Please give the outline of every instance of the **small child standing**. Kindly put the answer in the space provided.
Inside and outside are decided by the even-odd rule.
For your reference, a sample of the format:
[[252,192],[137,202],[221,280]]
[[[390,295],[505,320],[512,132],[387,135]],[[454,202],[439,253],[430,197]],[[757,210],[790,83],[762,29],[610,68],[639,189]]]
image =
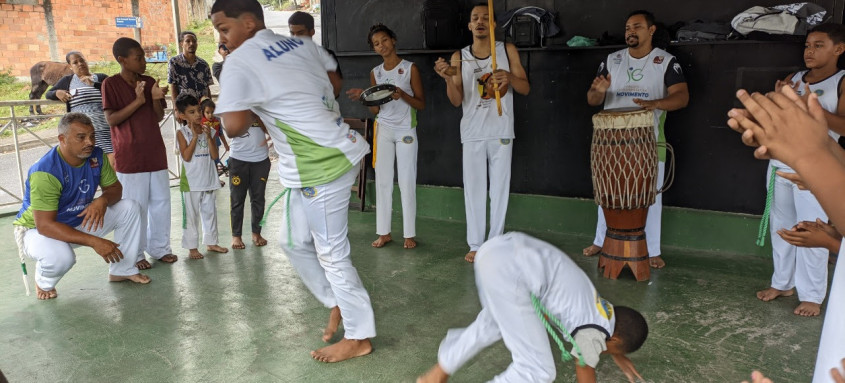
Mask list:
[[225,254],[229,249],[218,246],[218,239],[215,195],[214,191],[221,187],[215,171],[213,158],[218,158],[218,148],[212,145],[214,134],[211,129],[203,125],[199,102],[193,95],[181,94],[175,101],[177,117],[183,125],[177,133],[177,139],[181,156],[183,160],[181,172],[180,189],[183,201],[183,230],[182,247],[189,250],[190,259],[201,259],[205,257],[198,250],[198,221],[200,217],[203,230],[203,243],[207,246],[207,250]]
[[[215,143],[218,148],[222,145],[228,153],[230,148],[225,136],[223,135],[220,120],[214,116],[214,111],[216,107],[215,103],[210,99],[207,98],[202,101],[200,106],[202,111],[202,125],[211,129],[214,135],[214,139]],[[217,168],[218,176],[228,172],[228,168],[222,163],[219,154],[215,159],[215,163]]]

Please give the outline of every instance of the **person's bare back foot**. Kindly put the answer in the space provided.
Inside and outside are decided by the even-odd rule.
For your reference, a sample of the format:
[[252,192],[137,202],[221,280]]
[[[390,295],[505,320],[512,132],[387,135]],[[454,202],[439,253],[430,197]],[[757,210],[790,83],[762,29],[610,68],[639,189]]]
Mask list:
[[473,263],[476,253],[476,251],[469,251],[465,256],[465,260],[470,263]]
[[757,298],[765,302],[773,300],[779,297],[786,297],[791,296],[795,293],[793,289],[785,290],[781,290],[771,287],[766,289],[758,291],[756,294]]
[[133,275],[127,276],[123,276],[109,275],[109,282],[115,282],[130,281],[136,283],[143,284],[147,284],[151,282],[151,280],[149,276],[140,273]]
[[650,257],[649,260],[649,264],[651,268],[657,269],[661,269],[665,267],[666,265],[665,261],[659,256],[654,256],[656,257]]
[[404,248],[407,249],[412,249],[416,247],[417,245],[417,241],[416,243],[415,238],[405,238],[404,241]]
[[337,331],[341,320],[342,319],[340,310],[337,305],[330,310],[330,314],[327,326],[326,327],[323,332],[322,340],[327,343],[329,342]]
[[392,242],[392,238],[390,234],[386,234],[388,235],[379,235],[379,236],[376,240],[371,243],[372,247],[376,248],[380,248],[385,246],[387,243]]
[[232,242],[232,248],[235,249],[245,249],[245,245],[243,242],[241,237],[233,237]]
[[339,362],[366,355],[372,352],[372,345],[369,339],[357,340],[347,339],[345,338],[340,341],[332,345],[311,352],[311,356],[316,360],[327,363],[332,363]]
[[600,253],[602,249],[602,247],[593,244],[583,250],[583,255],[589,257],[594,256]]
[[207,248],[208,251],[219,253],[227,253],[228,251],[228,249],[220,246],[218,245],[208,245]]
[[418,383],[447,383],[449,376],[442,368],[438,363],[430,369],[424,374],[418,377],[416,381]]
[[152,267],[152,265],[145,259],[141,260],[136,263],[136,267],[140,270],[144,270],[151,269]]
[[260,247],[267,245],[268,241],[259,234],[253,233],[252,236],[252,241],[255,246]]
[[197,250],[199,249],[190,249],[189,252],[189,258],[192,259],[203,259],[204,257],[204,255]]
[[51,290],[46,290],[48,291],[42,290],[36,283],[36,295],[37,299],[42,300],[44,300],[53,299],[57,297],[57,292],[55,288]]
[[820,304],[811,302],[801,302],[794,311],[794,314],[797,315],[807,317],[812,317],[820,315]]
[[170,264],[175,263],[178,259],[177,255],[171,254],[167,254],[158,259],[158,261]]

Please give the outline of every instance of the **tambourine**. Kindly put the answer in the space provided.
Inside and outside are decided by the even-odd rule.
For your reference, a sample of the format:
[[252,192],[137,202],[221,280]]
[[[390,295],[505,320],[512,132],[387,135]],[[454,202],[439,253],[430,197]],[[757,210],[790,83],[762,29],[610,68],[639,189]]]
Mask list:
[[377,106],[385,104],[388,102],[392,101],[392,97],[397,88],[395,85],[389,84],[381,84],[379,85],[373,86],[363,91],[359,99],[365,106]]

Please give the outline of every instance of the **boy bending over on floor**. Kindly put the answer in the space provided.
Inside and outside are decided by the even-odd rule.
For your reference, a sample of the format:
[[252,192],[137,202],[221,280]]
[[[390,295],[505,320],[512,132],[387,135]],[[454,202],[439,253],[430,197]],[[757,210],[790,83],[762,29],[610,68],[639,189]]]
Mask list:
[[[513,362],[505,371],[494,378],[493,382],[552,382],[556,376],[555,364],[546,332],[555,325],[573,345],[571,353],[576,359],[576,376],[579,383],[596,382],[596,368],[600,354],[609,354],[632,383],[635,377],[642,379],[626,355],[639,349],[647,338],[648,325],[640,313],[628,307],[614,306],[599,295],[585,273],[564,253],[550,244],[521,233],[514,232],[491,239],[481,246],[474,260],[476,279],[482,309],[475,321],[466,328],[449,330],[438,351],[438,362],[424,375],[418,378],[417,382],[444,382],[479,351],[502,339],[512,355]],[[569,354],[563,353],[563,360],[570,360]]]

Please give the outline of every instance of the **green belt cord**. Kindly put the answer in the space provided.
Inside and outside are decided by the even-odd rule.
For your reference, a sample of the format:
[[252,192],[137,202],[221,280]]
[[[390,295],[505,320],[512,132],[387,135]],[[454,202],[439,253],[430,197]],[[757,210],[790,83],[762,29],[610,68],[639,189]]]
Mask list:
[[756,243],[759,247],[765,247],[765,239],[768,232],[769,221],[770,219],[771,206],[773,198],[776,175],[777,167],[772,165],[771,170],[771,174],[766,195],[765,205],[764,210],[759,227]]
[[290,197],[292,193],[290,188],[286,188],[278,195],[277,195],[267,208],[262,219],[259,224],[261,227],[265,226],[267,218],[272,208],[277,201],[283,196],[287,195],[285,206],[287,228],[288,246],[291,249],[293,249],[292,238],[292,233],[290,221]]
[[182,208],[182,227],[184,231],[187,227],[187,225],[186,218],[187,218],[186,211],[185,201],[184,192],[180,193]]
[[571,343],[578,356],[578,362],[582,367],[586,365],[579,347],[569,333],[563,326],[558,319],[551,314],[548,310],[532,292],[531,295],[531,299],[536,313],[543,323],[547,331],[555,341],[561,351],[561,359],[564,361],[572,361],[572,355],[568,352],[566,350],[561,340],[548,320],[550,317],[569,343]]

